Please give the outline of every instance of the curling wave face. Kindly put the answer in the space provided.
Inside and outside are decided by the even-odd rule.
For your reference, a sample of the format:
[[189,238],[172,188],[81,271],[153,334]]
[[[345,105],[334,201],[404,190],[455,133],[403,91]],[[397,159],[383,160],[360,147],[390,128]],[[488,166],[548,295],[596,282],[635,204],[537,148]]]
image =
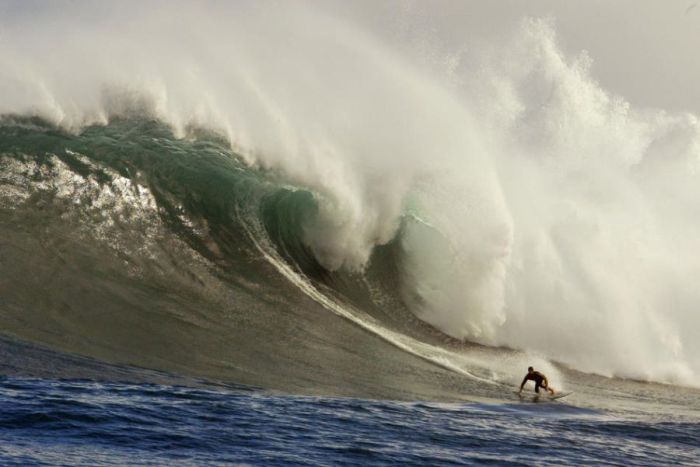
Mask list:
[[[201,132],[188,139],[176,139],[168,126],[153,120],[113,120],[109,125],[88,127],[75,136],[37,119],[7,118],[0,127],[1,201],[3,248],[2,312],[0,318],[5,334],[65,353],[83,355],[109,363],[168,371],[179,375],[295,392],[392,397],[461,397],[466,375],[474,387],[466,394],[488,396],[495,383],[482,387],[486,377],[474,375],[468,361],[453,361],[454,353],[442,347],[444,336],[420,322],[406,309],[396,291],[397,243],[377,249],[374,265],[362,275],[324,269],[304,241],[305,223],[319,214],[317,194],[283,181],[277,173],[248,167],[219,137]],[[22,374],[34,374],[37,368],[30,361]]]
[[[92,27],[77,27],[70,12],[6,23],[7,38],[0,46],[2,180],[3,278],[2,318],[7,333],[103,359],[289,389],[343,385],[343,377],[364,388],[386,389],[377,374],[393,378],[404,365],[420,367],[423,375],[445,370],[492,380],[515,378],[509,366],[468,346],[454,351],[455,339],[493,346],[511,346],[585,371],[696,385],[700,376],[699,259],[688,253],[699,250],[697,211],[700,125],[696,116],[638,109],[601,88],[591,76],[588,54],[567,58],[557,44],[552,24],[525,19],[515,37],[487,51],[465,52],[450,62],[450,82],[435,67],[389,45],[340,15],[300,6],[269,8],[244,2],[201,12],[184,3],[180,12],[145,6],[114,16],[80,5]],[[427,387],[431,381],[423,377],[391,387]],[[47,33],[61,54],[46,53]]]

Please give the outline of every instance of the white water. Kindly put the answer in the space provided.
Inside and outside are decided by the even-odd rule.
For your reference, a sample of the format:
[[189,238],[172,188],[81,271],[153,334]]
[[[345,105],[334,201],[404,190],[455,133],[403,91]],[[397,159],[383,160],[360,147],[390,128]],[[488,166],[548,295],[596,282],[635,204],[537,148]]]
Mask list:
[[170,3],[52,6],[47,14],[5,15],[0,22],[0,112],[37,114],[73,130],[136,109],[151,112],[185,135],[190,124],[221,130],[250,162],[277,169],[319,193],[320,215],[307,229],[306,240],[325,267],[358,270],[366,265],[374,245],[388,242],[396,233],[403,214],[412,213],[402,237],[404,297],[418,316],[451,335],[484,343],[529,349],[583,370],[700,385],[700,182],[700,124],[694,115],[635,108],[623,98],[603,89],[591,74],[591,58],[585,53],[569,56],[560,49],[552,22],[524,19],[510,38],[474,52],[436,50],[435,57],[451,56],[446,68],[412,54],[410,44],[400,50],[338,14],[282,3]]

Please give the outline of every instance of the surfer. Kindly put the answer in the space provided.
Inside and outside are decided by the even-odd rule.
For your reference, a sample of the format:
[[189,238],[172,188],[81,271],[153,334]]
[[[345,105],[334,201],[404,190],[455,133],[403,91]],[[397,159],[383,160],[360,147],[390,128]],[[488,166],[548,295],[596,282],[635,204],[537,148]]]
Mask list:
[[539,394],[539,388],[541,387],[547,390],[552,396],[556,392],[548,386],[548,381],[546,376],[538,371],[535,371],[533,366],[528,367],[528,372],[525,376],[520,386],[518,393],[522,392],[524,386],[528,380],[533,380],[535,383],[535,392]]

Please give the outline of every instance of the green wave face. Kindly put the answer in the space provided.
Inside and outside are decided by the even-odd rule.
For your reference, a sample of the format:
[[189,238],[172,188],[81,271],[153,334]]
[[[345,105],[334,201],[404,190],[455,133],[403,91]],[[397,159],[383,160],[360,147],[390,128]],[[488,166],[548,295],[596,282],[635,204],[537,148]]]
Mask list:
[[[153,121],[128,119],[86,128],[79,134],[69,134],[35,119],[6,120],[0,128],[0,234],[1,238],[0,323],[5,334],[62,352],[87,356],[111,363],[135,365],[190,376],[296,392],[401,397],[418,394],[451,396],[457,376],[392,346],[352,322],[334,315],[279,273],[264,253],[279,255],[289,267],[335,301],[356,310],[367,319],[404,333],[431,337],[392,291],[395,286],[396,244],[378,248],[365,275],[325,271],[304,243],[304,230],[318,210],[314,192],[294,187],[273,172],[250,168],[216,135],[199,133],[177,140],[166,125]],[[435,385],[434,373],[444,373],[444,384]]]

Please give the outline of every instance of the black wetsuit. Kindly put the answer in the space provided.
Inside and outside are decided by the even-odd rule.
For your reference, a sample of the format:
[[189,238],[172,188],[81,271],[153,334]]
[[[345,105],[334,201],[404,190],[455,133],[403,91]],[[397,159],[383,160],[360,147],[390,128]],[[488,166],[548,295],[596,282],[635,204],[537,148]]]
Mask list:
[[522,388],[527,381],[531,380],[535,381],[535,392],[539,393],[539,388],[542,387],[547,389],[548,383],[546,376],[541,373],[537,371],[532,372],[534,373],[528,373],[524,378],[520,388]]

